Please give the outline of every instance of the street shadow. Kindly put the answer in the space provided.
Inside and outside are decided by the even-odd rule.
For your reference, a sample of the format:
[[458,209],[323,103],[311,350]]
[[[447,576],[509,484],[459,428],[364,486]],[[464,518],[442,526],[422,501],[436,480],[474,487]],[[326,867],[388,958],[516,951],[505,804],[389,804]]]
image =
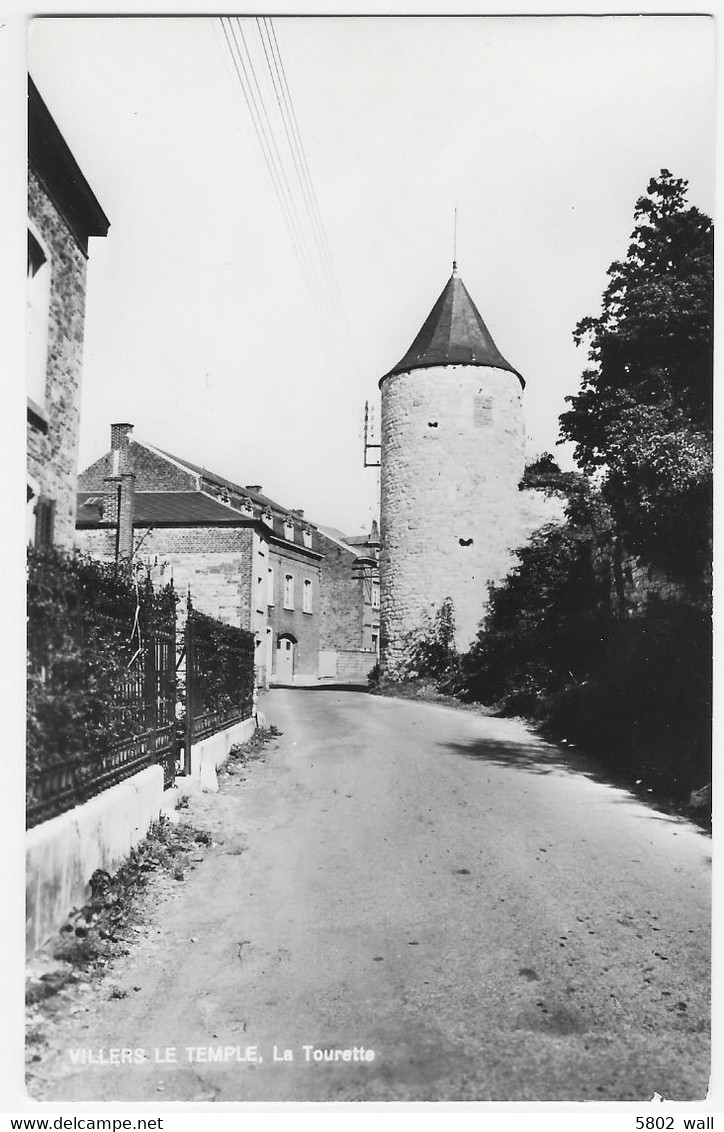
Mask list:
[[577,774],[604,782],[611,782],[611,777],[589,756],[574,750],[567,751],[563,748],[543,741],[520,742],[485,738],[462,743],[456,742],[440,743],[440,747],[462,757],[499,766],[515,768],[538,774],[549,774],[555,771]]
[[[479,762],[541,775],[559,773],[580,776],[622,792],[612,800],[621,803],[640,802],[662,821],[687,821],[696,826],[701,825],[687,811],[685,805],[653,791],[638,789],[623,775],[618,775],[591,755],[575,747],[567,748],[541,740],[526,742],[494,739],[477,739],[467,742],[450,742],[437,744],[441,749],[455,755]],[[701,832],[707,832],[704,826]]]

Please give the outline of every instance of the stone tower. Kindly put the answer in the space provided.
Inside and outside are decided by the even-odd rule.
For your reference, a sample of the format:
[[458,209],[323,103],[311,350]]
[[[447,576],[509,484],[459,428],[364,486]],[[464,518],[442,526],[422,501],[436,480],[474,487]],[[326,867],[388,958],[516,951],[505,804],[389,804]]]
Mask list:
[[453,273],[404,358],[381,379],[381,668],[393,680],[406,660],[410,634],[423,627],[447,597],[453,598],[457,647],[464,651],[473,641],[486,606],[489,584],[501,580],[509,570],[519,535],[519,484],[524,468],[523,377],[501,356],[453,263]]

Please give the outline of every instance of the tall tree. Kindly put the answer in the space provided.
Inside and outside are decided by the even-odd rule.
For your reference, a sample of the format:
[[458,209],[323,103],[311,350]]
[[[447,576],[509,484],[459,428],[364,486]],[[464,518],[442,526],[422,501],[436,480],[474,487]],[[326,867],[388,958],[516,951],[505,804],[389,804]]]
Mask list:
[[600,315],[582,318],[573,334],[577,343],[588,341],[591,367],[584,371],[580,393],[567,399],[572,408],[561,416],[561,438],[575,442],[575,456],[583,471],[600,476],[602,495],[610,507],[616,527],[631,550],[677,575],[700,578],[710,552],[712,445],[713,292],[713,222],[686,201],[687,182],[664,170],[648,184],[647,195],[636,201],[634,230],[625,260],[612,263]]

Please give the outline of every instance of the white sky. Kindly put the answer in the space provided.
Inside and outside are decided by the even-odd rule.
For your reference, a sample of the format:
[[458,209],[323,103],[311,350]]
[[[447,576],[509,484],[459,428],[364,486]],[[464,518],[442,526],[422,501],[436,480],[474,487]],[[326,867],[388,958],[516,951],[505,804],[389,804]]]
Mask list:
[[[461,275],[503,354],[526,378],[525,404],[529,455],[554,448],[565,395],[575,392],[586,358],[570,337],[577,319],[597,310],[611,260],[626,254],[635,200],[662,166],[690,180],[690,200],[713,214],[714,29],[709,17],[590,17],[541,18],[275,18],[274,23],[347,315],[346,321],[316,316],[216,20],[212,18],[39,19],[31,35],[30,68],[39,88],[111,222],[108,239],[91,240],[81,435],[81,468],[107,449],[111,420],[131,420],[138,436],[244,483],[259,483],[279,502],[352,533],[368,528],[376,505],[376,473],[362,469],[362,417],[366,397],[378,407],[377,380],[404,354],[451,272],[453,208],[458,207],[458,259]],[[243,22],[250,45],[260,52],[256,23]],[[270,116],[277,112],[270,86],[266,98]]]

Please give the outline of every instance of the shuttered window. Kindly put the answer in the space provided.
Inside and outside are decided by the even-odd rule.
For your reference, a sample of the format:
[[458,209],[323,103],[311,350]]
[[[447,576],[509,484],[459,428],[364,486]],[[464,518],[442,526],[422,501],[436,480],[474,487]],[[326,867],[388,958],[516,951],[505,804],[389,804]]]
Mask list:
[[53,545],[55,508],[55,502],[40,495],[35,508],[35,545],[37,549],[43,549]]

